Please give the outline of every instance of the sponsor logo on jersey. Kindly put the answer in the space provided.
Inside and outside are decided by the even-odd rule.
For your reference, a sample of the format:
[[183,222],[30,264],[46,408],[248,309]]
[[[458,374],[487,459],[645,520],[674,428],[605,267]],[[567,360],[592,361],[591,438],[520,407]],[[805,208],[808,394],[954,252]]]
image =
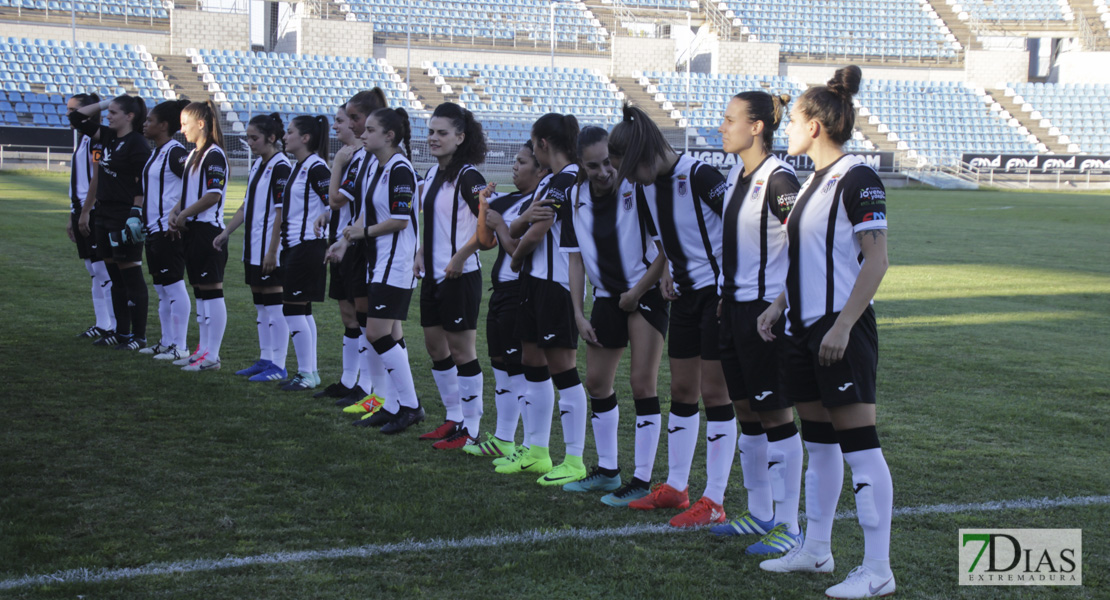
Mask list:
[[792,193],[790,194],[784,194],[777,197],[776,200],[780,210],[784,215],[789,213],[795,204],[798,194]]
[[886,219],[885,212],[871,212],[864,215],[862,220],[865,222],[872,221],[885,221]]
[[859,195],[859,199],[864,200],[886,200],[885,189],[877,187],[867,188],[861,189]]

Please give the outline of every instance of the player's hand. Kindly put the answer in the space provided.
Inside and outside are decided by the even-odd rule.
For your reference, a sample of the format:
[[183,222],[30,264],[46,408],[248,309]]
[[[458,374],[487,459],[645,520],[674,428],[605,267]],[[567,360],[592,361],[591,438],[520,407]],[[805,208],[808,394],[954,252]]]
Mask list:
[[422,279],[425,273],[425,268],[422,248],[419,247],[414,258],[413,268],[415,277]]
[[763,340],[768,342],[773,341],[776,337],[772,331],[773,327],[781,317],[783,311],[774,304],[771,304],[757,319],[757,330],[760,336]]
[[68,237],[70,241],[76,243],[76,239],[73,230],[72,219],[67,217],[66,222],[66,232]]
[[496,182],[489,182],[486,187],[482,189],[479,193],[478,199],[480,205],[485,205],[488,209],[488,201],[491,196],[496,192]]
[[723,299],[719,299],[716,310],[716,315],[718,319],[720,319],[722,315],[723,307]]
[[188,224],[187,217],[179,213],[171,216],[170,224],[172,228],[178,231],[182,232],[187,230]]
[[348,226],[343,231],[342,236],[347,242],[365,239],[365,229],[353,226]]
[[580,333],[581,338],[589,345],[596,347],[600,347],[595,330],[590,322],[583,315],[576,315],[576,323]]
[[504,220],[501,214],[493,210],[487,210],[486,215],[486,224],[487,228],[495,231],[500,226],[504,225]]
[[510,264],[510,268],[514,273],[518,273],[522,270],[524,260],[523,256],[517,257],[519,256],[514,255]]
[[356,146],[351,146],[344,146],[334,155],[332,170],[340,169],[347,166],[350,162],[354,152],[359,148]]
[[261,267],[263,275],[267,275],[274,271],[277,265],[277,257],[275,252],[268,251],[265,256],[262,263]]
[[660,290],[665,300],[674,301],[678,299],[680,295],[675,286],[673,276],[669,271],[663,274],[660,284]]
[[534,223],[540,221],[554,219],[556,214],[554,208],[551,207],[552,201],[546,199],[533,203],[519,216],[529,223]]
[[337,263],[341,262],[349,245],[348,241],[345,239],[340,239],[329,247],[326,253],[324,261],[326,263]]
[[217,251],[222,251],[227,243],[229,237],[226,229],[216,236],[213,240],[212,244],[213,248]]
[[330,217],[328,212],[323,213],[314,221],[313,226],[314,232],[317,237],[321,237],[325,228],[329,225]]
[[466,260],[466,256],[463,256],[461,252],[454,255],[448,263],[445,269],[445,274],[447,279],[456,279],[460,277]]
[[78,227],[83,236],[89,236],[91,231],[90,228],[90,217],[88,213],[82,213],[79,218]]
[[632,290],[628,290],[620,295],[618,305],[621,310],[631,313],[636,310],[641,296]]
[[820,366],[829,366],[839,361],[843,358],[849,339],[851,327],[842,326],[838,320],[822,339],[818,356]]

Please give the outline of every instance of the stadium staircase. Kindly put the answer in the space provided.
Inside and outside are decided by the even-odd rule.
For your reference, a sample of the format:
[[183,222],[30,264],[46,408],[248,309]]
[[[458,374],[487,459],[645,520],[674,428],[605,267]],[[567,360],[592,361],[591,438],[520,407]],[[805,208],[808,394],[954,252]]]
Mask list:
[[1021,105],[1014,101],[1015,96],[1007,96],[1005,90],[1000,88],[994,88],[985,90],[997,103],[1031,133],[1037,138],[1038,142],[1045,145],[1050,152],[1057,154],[1069,154],[1067,144],[1059,142],[1058,136],[1050,134],[1050,127],[1041,126],[1041,121],[1048,121],[1044,119],[1039,121],[1032,118],[1032,112],[1024,112]]
[[661,127],[673,127],[678,126],[678,122],[671,117],[670,113],[662,108],[659,102],[655,100],[634,77],[615,77],[613,81],[631,104],[643,110],[655,122]]
[[967,22],[959,19],[952,6],[944,2],[944,0],[930,0],[930,5],[965,50],[971,49],[974,41],[974,37]]
[[1079,37],[1088,51],[1110,51],[1110,29],[1101,21],[1097,6],[1088,0],[1067,0],[1076,18],[1076,24],[1079,29]]
[[157,64],[179,98],[186,98],[192,101],[205,102],[211,98],[206,85],[201,80],[196,68],[187,57],[175,55],[158,55],[156,59]]
[[449,99],[422,69],[414,68],[410,76],[407,68],[402,67],[395,67],[396,73],[401,77],[402,81],[408,79],[410,86],[409,91],[413,93],[426,110],[434,110],[436,106],[448,101],[457,102],[458,98],[457,93]]
[[871,115],[864,116],[861,112],[868,112],[857,110],[856,125],[856,130],[863,135],[866,140],[871,142],[875,147],[875,151],[884,151],[899,154],[904,151],[898,148],[897,141],[888,140],[888,133],[882,131],[883,123],[876,118],[876,123],[870,123]]

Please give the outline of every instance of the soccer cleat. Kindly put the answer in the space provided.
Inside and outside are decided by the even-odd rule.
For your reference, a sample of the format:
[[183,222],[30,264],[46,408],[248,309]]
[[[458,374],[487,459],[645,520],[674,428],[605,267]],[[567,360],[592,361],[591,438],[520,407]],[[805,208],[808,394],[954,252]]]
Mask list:
[[392,413],[384,409],[383,407],[373,413],[369,413],[364,415],[359,419],[351,424],[362,427],[381,427],[398,417],[398,413]]
[[477,445],[477,440],[471,436],[465,428],[460,428],[456,433],[449,437],[434,443],[431,448],[442,450],[447,450],[463,448]]
[[455,434],[461,426],[461,424],[454,421],[448,420],[435,429],[420,436],[419,439],[426,440],[442,440]]
[[328,385],[324,390],[323,390],[314,394],[313,398],[330,398],[335,399],[342,398],[351,392],[351,389],[339,382]]
[[270,382],[284,380],[287,378],[287,371],[279,366],[272,364],[263,371],[247,379],[252,382]]
[[221,364],[219,360],[211,360],[204,358],[182,368],[183,371],[191,372],[210,371],[220,370]]
[[568,483],[563,486],[563,491],[574,492],[610,492],[616,490],[621,487],[621,478],[619,473],[613,476],[605,475],[600,468],[596,468],[581,480]]
[[506,456],[500,457],[493,460],[492,463],[495,467],[500,467],[504,465],[513,464],[519,461],[520,457],[527,453],[528,448],[524,446],[516,446],[512,453]]
[[741,516],[730,520],[728,522],[712,527],[709,531],[715,535],[724,536],[757,535],[763,536],[770,532],[775,526],[774,520],[763,521],[753,517],[749,511],[745,511]]
[[401,406],[396,417],[381,427],[381,433],[389,435],[395,434],[405,430],[409,427],[424,420],[426,416],[423,407],[419,406],[415,408]]
[[482,456],[491,458],[500,457],[504,457],[510,455],[515,451],[516,447],[512,442],[503,441],[488,433],[486,435],[486,441],[470,445],[463,447],[463,451],[468,454],[476,456]]
[[198,349],[188,356],[173,362],[174,366],[186,366],[199,361],[205,358],[208,351],[202,352]]
[[537,483],[543,486],[565,485],[571,483],[579,481],[587,476],[587,472],[582,462],[581,457],[571,455],[567,455],[563,463],[551,469],[549,472],[537,479]]
[[115,347],[123,338],[115,333],[114,331],[106,331],[100,338],[93,342],[93,345],[99,347]]
[[853,599],[889,596],[895,592],[895,582],[893,574],[883,577],[876,575],[865,566],[861,565],[853,569],[844,581],[827,589],[825,593],[829,598],[844,599]]
[[812,555],[804,550],[804,544],[799,544],[793,548],[781,557],[762,561],[759,566],[766,571],[785,573],[794,572],[829,573],[834,572],[835,564],[831,553],[821,556]]
[[172,345],[162,353],[156,354],[152,357],[156,360],[170,360],[174,361],[179,360],[185,357],[184,353],[174,345]]
[[724,522],[726,518],[726,513],[720,504],[707,497],[703,496],[687,510],[672,518],[669,523],[673,527],[699,527]]
[[529,473],[544,474],[552,470],[552,462],[550,458],[548,448],[533,446],[521,452],[518,460],[514,462],[499,466],[494,470],[498,473],[506,474],[517,473]]
[[313,387],[317,387],[321,385],[321,378],[318,371],[315,371],[310,374],[312,378],[313,382]]
[[133,351],[145,348],[146,344],[145,338],[139,338],[132,335],[131,336],[121,337],[119,343],[113,348],[116,350]]
[[746,553],[754,555],[764,555],[783,554],[803,542],[803,536],[800,532],[797,534],[791,534],[788,530],[788,524],[782,523],[777,525],[757,542],[747,547]]
[[302,373],[296,373],[289,383],[281,387],[282,390],[291,392],[304,391],[315,388],[315,382],[310,373]]
[[84,331],[76,335],[75,337],[80,339],[82,338],[91,339],[101,337],[104,330],[102,330],[95,325],[90,327]]
[[601,498],[601,502],[609,506],[618,507],[627,507],[631,502],[647,496],[650,492],[649,487],[646,482],[640,481],[634,478],[633,481],[625,485],[619,489]]
[[674,508],[685,509],[690,506],[687,490],[678,491],[668,484],[664,483],[653,485],[651,492],[643,497],[628,504],[629,507],[638,510],[651,510],[661,508]]
[[360,401],[351,405],[344,407],[343,412],[350,414],[362,414],[367,413],[372,414],[378,411],[384,403],[384,399],[374,394],[369,394]]
[[345,396],[335,401],[335,406],[342,408],[358,403],[365,399],[369,394],[359,386],[357,385]]
[[266,370],[273,363],[269,360],[260,358],[260,359],[250,366],[235,372],[236,375],[241,376],[250,377],[258,374]]
[[149,346],[141,349],[139,351],[140,354],[149,355],[155,355],[163,353],[169,349],[169,346],[162,345],[159,341],[159,343],[153,346]]

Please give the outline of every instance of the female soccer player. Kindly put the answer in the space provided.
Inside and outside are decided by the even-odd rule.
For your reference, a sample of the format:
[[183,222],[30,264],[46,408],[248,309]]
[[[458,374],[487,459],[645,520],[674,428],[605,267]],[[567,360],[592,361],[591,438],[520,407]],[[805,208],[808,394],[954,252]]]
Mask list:
[[[324,301],[326,278],[325,257],[328,247],[324,234],[313,225],[329,209],[328,198],[331,173],[326,164],[329,125],[326,117],[302,115],[294,118],[284,137],[284,147],[296,160],[286,185],[281,203],[275,210],[280,227],[280,263],[284,266],[283,295],[283,309],[298,360],[298,373],[281,387],[286,391],[302,391],[314,388],[320,384],[317,366],[317,335],[309,303]],[[276,263],[279,239],[271,239],[264,265]]]
[[[578,137],[578,151],[586,181],[580,184],[573,214],[573,240],[561,249],[569,253],[571,292],[577,326],[587,344],[586,386],[593,410],[592,424],[598,456],[598,467],[582,480],[564,485],[564,491],[612,491],[601,500],[611,506],[623,506],[648,494],[660,430],[660,411],[656,385],[668,319],[668,305],[657,287],[666,267],[666,258],[653,240],[646,223],[650,216],[640,213],[640,186],[627,180],[619,180],[608,156],[608,133],[600,127],[586,127]],[[620,358],[631,341],[632,354],[630,376],[636,414],[636,472],[629,484],[622,486],[619,472],[617,430],[620,416],[614,384]],[[594,287],[594,300],[591,318],[587,319],[583,311],[582,276],[583,269]]]
[[[146,116],[146,106],[141,97],[122,95],[113,99],[81,107],[68,116],[75,129],[92,138],[103,147],[103,155],[98,165],[96,181],[96,244],[98,256],[103,259],[112,284],[112,304],[117,324],[115,333],[102,336],[93,344],[123,350],[137,350],[145,347],[146,326],[148,305],[148,290],[141,270],[143,225],[143,196],[141,174],[151,151],[140,131]],[[85,236],[91,235],[90,221],[94,203],[84,202],[78,222],[78,231]],[[90,117],[107,108],[108,126],[100,126],[99,121]]]
[[[376,159],[376,166],[362,185],[365,201],[359,220],[344,231],[344,239],[331,246],[329,260],[342,260],[351,240],[366,240],[368,253],[368,296],[374,300],[369,307],[366,330],[372,347],[373,361],[380,362],[381,369],[374,368],[376,388],[389,387],[391,392],[387,399],[396,398],[397,408],[383,407],[371,416],[385,420],[380,431],[385,434],[398,433],[425,419],[424,410],[417,399],[401,325],[407,317],[412,291],[415,287],[414,262],[417,234],[417,223],[413,201],[416,196],[416,176],[409,158],[411,131],[407,113],[402,109],[383,108],[374,112],[366,121],[362,139],[367,153]],[[377,383],[382,376],[389,378],[390,386]]]
[[481,206],[478,196],[487,183],[475,167],[485,161],[486,145],[483,129],[471,112],[451,102],[438,105],[428,123],[428,150],[437,162],[426,174],[423,201],[424,223],[422,245],[416,259],[416,275],[423,278],[420,297],[421,325],[424,329],[425,344],[432,361],[433,375],[446,409],[446,422],[420,438],[439,440],[432,447],[439,449],[456,449],[476,442],[483,410],[483,374],[477,358],[476,341],[477,323],[482,293],[482,278],[477,253],[481,248],[476,232]]
[[[584,478],[587,473],[582,461],[587,414],[586,396],[576,368],[578,329],[575,322],[568,259],[561,249],[571,228],[572,211],[578,174],[577,155],[578,122],[573,115],[548,113],[538,119],[532,127],[531,136],[536,159],[554,174],[537,191],[521,216],[513,222],[510,233],[520,239],[513,257],[512,268],[521,272],[522,286],[516,333],[522,344],[522,360],[526,383],[525,398],[526,422],[531,424],[532,433],[528,452],[521,454],[518,461],[496,467],[499,473],[540,473],[538,483],[546,486],[567,484]],[[565,461],[553,469],[548,447],[555,398],[552,382],[559,391],[559,406],[566,448]],[[542,213],[532,211],[533,207],[547,211]]]
[[[76,142],[71,161],[69,196],[71,203],[71,211],[66,224],[67,237],[77,245],[78,257],[83,260],[91,279],[91,292],[96,323],[77,336],[90,339],[102,337],[115,330],[114,314],[112,310],[111,283],[104,261],[96,255],[95,230],[89,235],[82,234],[78,223],[86,200],[95,204],[93,178],[97,168],[98,157],[102,151],[92,138],[75,130]],[[99,107],[100,99],[96,94],[76,94],[66,102],[66,117],[84,106],[95,105]],[[94,227],[96,217],[90,212],[90,225]],[[92,118],[99,122],[99,112]]]
[[264,261],[272,240],[278,236],[280,224],[276,212],[282,201],[286,184],[291,172],[291,165],[279,145],[285,129],[279,114],[257,115],[250,120],[246,129],[246,140],[251,153],[258,156],[250,168],[247,191],[243,202],[225,229],[214,241],[215,249],[225,249],[229,236],[241,225],[246,224],[242,257],[245,281],[251,288],[257,316],[256,320],[261,358],[251,366],[236,372],[237,375],[249,377],[250,381],[279,381],[287,378],[286,363],[289,340],[289,329],[283,313],[282,290],[284,268],[277,256],[274,264],[268,265]]
[[150,110],[144,124],[143,135],[155,144],[155,149],[143,170],[144,208],[145,217],[147,266],[159,299],[158,312],[161,329],[161,340],[153,346],[142,349],[140,353],[153,355],[157,360],[179,360],[188,354],[186,341],[190,312],[190,300],[184,280],[185,272],[184,246],[179,235],[170,231],[169,222],[171,213],[180,201],[185,162],[188,153],[182,144],[171,137],[181,129],[180,117],[182,109],[190,103],[186,100],[165,101]]
[[186,270],[196,298],[199,344],[193,355],[174,362],[190,372],[217,370],[221,367],[220,352],[227,321],[227,314],[223,288],[223,277],[228,255],[226,245],[218,251],[213,242],[224,229],[223,207],[229,171],[217,109],[211,100],[204,103],[194,102],[185,107],[180,114],[182,132],[188,141],[197,145],[187,158],[180,203],[171,217],[171,231],[184,232]]
[[749,509],[739,517],[711,529],[719,535],[759,534],[764,538],[748,547],[748,554],[782,554],[801,541],[798,519],[802,450],[790,399],[780,389],[780,341],[765,342],[759,337],[755,320],[783,290],[786,276],[787,244],[785,224],[800,185],[791,167],[771,154],[773,137],[790,99],[789,95],[773,96],[763,91],[740,92],[729,103],[719,130],[723,137],[725,152],[738,154],[742,162],[729,174],[729,196],[725,199],[722,268],[720,280],[723,301],[720,309],[722,362],[729,392],[740,422],[740,458]]
[[837,71],[827,85],[807,89],[792,109],[787,129],[790,155],[807,154],[817,169],[801,188],[787,223],[789,259],[785,290],[758,319],[759,334],[768,341],[776,338],[773,328],[786,309],[785,341],[787,393],[797,406],[809,459],[806,481],[806,512],[808,520],[804,542],[782,557],[761,562],[761,569],[779,572],[832,572],[831,530],[843,480],[843,463],[850,465],[858,518],[864,534],[863,564],[852,570],[843,582],[825,591],[830,598],[857,598],[888,595],[896,590],[889,560],[893,484],[876,432],[877,329],[871,303],[888,266],[887,252],[885,190],[879,177],[862,159],[844,153],[843,146],[852,136],[855,112],[852,98],[860,89],[861,69],[849,66]]
[[[498,253],[493,266],[491,276],[493,292],[489,300],[487,315],[487,336],[488,350],[495,379],[496,431],[480,444],[465,446],[464,453],[495,458],[495,465],[505,464],[518,450],[515,441],[517,425],[522,414],[524,383],[520,342],[514,333],[520,298],[519,275],[510,268],[511,258],[519,242],[510,235],[509,226],[519,216],[521,205],[530,199],[540,183],[549,173],[535,158],[530,139],[521,148],[515,157],[512,169],[515,192],[498,196],[488,202],[488,207],[483,213],[486,220],[479,222],[478,229],[483,247],[498,243]],[[525,421],[523,448],[530,447],[530,427]],[[484,204],[487,200],[488,193],[484,190],[479,198]]]
[[707,428],[707,485],[701,500],[669,522],[674,526],[697,526],[725,521],[722,504],[735,450],[737,433],[734,410],[728,396],[720,359],[717,320],[717,278],[720,268],[722,226],[720,217],[726,186],[725,178],[714,168],[687,155],[680,157],[665,140],[657,126],[639,109],[625,105],[623,121],[613,128],[609,141],[610,158],[618,168],[618,177],[654,187],[645,189],[646,204],[670,264],[670,277],[664,279],[663,295],[672,301],[668,349],[671,377],[671,403],[668,432],[669,472],[667,482],[628,506],[638,510],[689,507],[688,479],[699,431],[698,398],[702,398],[706,406]]

